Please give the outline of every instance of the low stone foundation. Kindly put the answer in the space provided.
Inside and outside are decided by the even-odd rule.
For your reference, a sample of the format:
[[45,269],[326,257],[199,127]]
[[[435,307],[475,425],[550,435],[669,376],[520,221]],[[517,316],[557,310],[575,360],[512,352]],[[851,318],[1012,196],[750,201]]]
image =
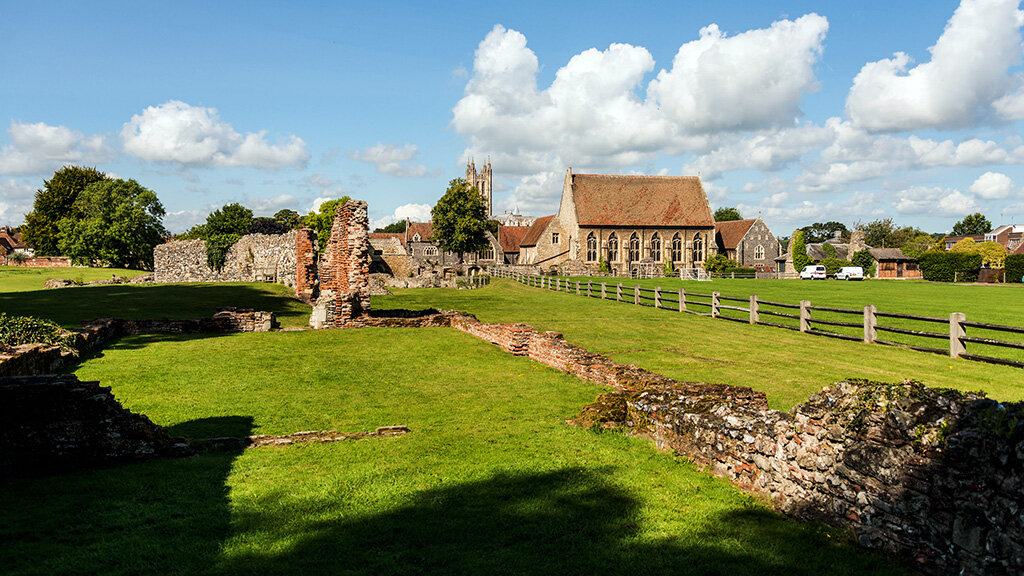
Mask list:
[[46,473],[98,466],[119,462],[140,460],[161,456],[182,456],[192,452],[184,439],[170,437],[163,428],[152,423],[148,418],[125,409],[112,395],[109,388],[100,386],[97,382],[80,382],[75,375],[49,375],[17,378],[0,378],[0,476]]

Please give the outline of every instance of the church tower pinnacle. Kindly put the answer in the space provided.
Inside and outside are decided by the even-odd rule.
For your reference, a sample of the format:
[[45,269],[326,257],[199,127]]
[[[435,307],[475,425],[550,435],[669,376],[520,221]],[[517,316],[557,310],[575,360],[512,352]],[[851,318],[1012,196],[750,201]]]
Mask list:
[[469,186],[477,188],[483,197],[487,212],[488,218],[493,214],[492,201],[492,170],[489,158],[488,158],[481,171],[477,172],[475,164],[475,160],[472,156],[466,167],[466,181]]

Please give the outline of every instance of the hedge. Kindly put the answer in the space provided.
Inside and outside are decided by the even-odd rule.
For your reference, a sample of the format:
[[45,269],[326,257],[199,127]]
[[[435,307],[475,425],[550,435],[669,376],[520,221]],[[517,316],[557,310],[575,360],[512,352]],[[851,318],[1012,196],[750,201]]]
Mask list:
[[33,343],[42,343],[58,346],[67,351],[73,351],[75,336],[58,325],[50,321],[31,317],[13,316],[0,312],[0,349]]
[[1020,283],[1024,277],[1024,254],[1011,254],[1006,257],[1004,265],[1005,269],[1005,278],[1007,283]]
[[756,271],[754,268],[742,267],[726,267],[721,272],[722,277],[729,276],[735,273],[737,277],[748,277],[752,278],[756,276]]
[[923,278],[930,281],[951,282],[956,280],[965,281],[975,281],[981,268],[982,256],[976,253],[930,251],[922,254],[918,259]]

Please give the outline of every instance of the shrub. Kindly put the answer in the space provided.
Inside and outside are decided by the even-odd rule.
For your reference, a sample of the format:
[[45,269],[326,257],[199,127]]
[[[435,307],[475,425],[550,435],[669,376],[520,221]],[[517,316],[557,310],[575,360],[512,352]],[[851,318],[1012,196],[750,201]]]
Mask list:
[[59,346],[66,351],[74,351],[75,335],[66,331],[58,325],[50,321],[31,317],[13,316],[0,312],[0,344],[12,347],[32,343],[41,343]]
[[825,266],[827,275],[834,275],[843,267],[853,265],[850,261],[837,258],[825,258],[819,262],[819,264]]
[[1020,283],[1024,277],[1024,254],[1012,254],[1007,256],[1006,256],[1004,264],[1005,268],[1005,279],[1007,283]]
[[721,254],[715,254],[707,259],[705,262],[705,269],[710,273],[721,272],[728,268],[734,268],[739,266],[738,263],[729,259],[725,256]]
[[833,259],[838,258],[837,252],[835,247],[831,244],[826,243],[822,245],[823,251],[827,259]]
[[756,275],[756,270],[753,268],[738,266],[730,266],[721,270],[722,277],[735,275],[738,278],[754,278]]
[[976,253],[964,252],[950,252],[930,251],[922,254],[918,260],[923,278],[930,281],[952,282],[956,280],[967,281],[975,281],[982,264],[982,256]]
[[222,270],[225,263],[227,254],[232,246],[241,238],[238,234],[218,234],[207,237],[205,240],[206,245],[207,263],[210,268],[219,272]]
[[673,262],[670,260],[666,260],[664,263],[664,273],[665,277],[671,277],[675,276],[675,272]]
[[803,232],[799,231],[795,231],[791,240],[791,251],[793,255],[793,265],[798,272],[812,263],[812,259],[806,254],[806,245]]
[[611,268],[609,262],[602,257],[599,260],[598,271],[602,273],[611,273]]

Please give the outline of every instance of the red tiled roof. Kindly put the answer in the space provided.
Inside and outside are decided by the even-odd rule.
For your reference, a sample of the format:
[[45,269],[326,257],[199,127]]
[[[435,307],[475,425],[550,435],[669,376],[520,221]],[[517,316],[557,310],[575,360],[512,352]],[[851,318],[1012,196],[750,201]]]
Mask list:
[[660,176],[572,174],[572,192],[580,226],[663,226],[668,227],[697,226],[714,226],[714,221],[699,177],[687,176]]
[[1023,242],[1017,246],[1012,252],[1009,253],[1013,254],[1024,254],[1024,242]]
[[498,237],[503,253],[516,253],[520,251],[520,246],[523,239],[531,229],[533,227],[521,226],[499,226]]
[[546,216],[537,218],[532,225],[528,228],[526,233],[520,242],[520,247],[525,247],[536,246],[537,242],[555,215]]
[[715,225],[716,231],[716,239],[720,247],[729,250],[733,250],[737,249],[738,244],[749,230],[757,219],[746,219],[744,220],[717,222]]
[[393,238],[397,239],[404,249],[406,246],[405,237],[405,233],[368,233],[368,238],[372,240],[373,239],[384,240]]
[[413,239],[416,234],[420,234],[420,242],[427,242],[432,234],[432,223],[428,222],[426,223],[410,222],[408,226],[408,237],[409,241],[414,241]]

